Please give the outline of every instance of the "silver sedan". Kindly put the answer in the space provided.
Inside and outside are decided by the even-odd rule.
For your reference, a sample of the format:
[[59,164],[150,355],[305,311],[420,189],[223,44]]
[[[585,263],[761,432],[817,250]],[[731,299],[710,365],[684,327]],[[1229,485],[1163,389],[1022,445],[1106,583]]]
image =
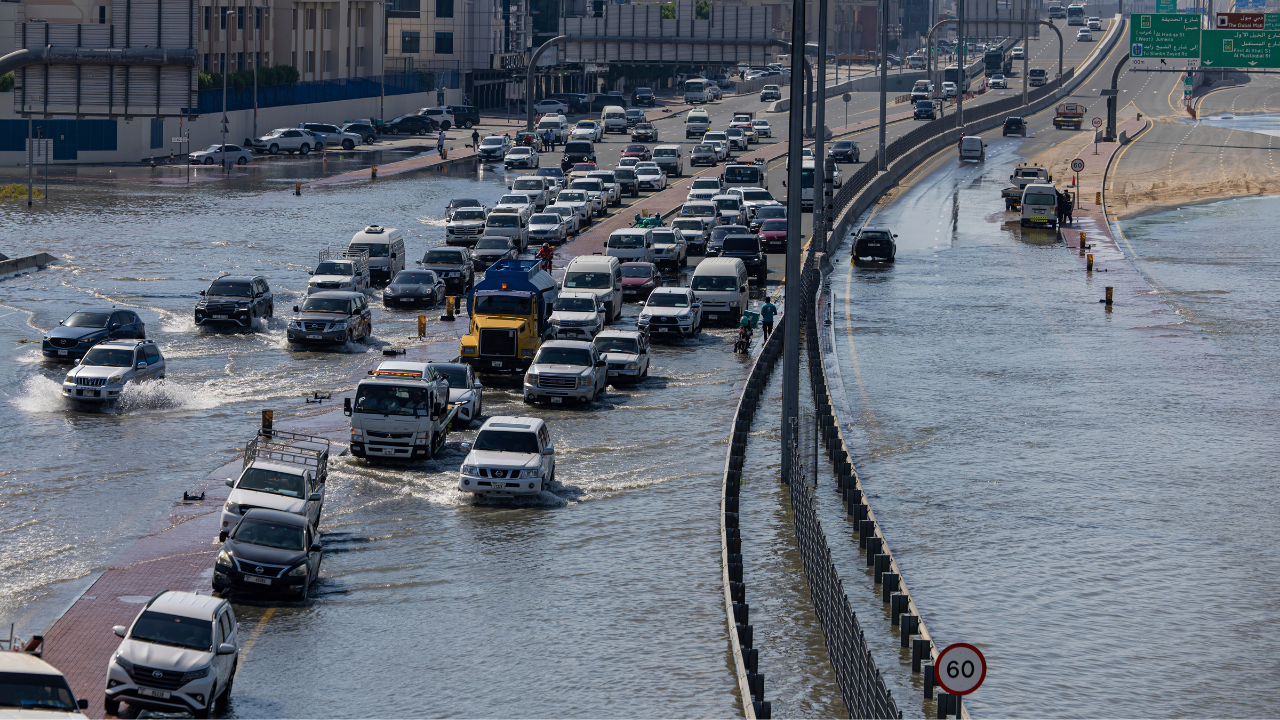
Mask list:
[[224,157],[227,162],[239,165],[245,165],[253,158],[252,152],[238,145],[225,144],[225,155],[223,151],[224,145],[214,144],[203,150],[196,151],[189,154],[189,164],[220,165]]

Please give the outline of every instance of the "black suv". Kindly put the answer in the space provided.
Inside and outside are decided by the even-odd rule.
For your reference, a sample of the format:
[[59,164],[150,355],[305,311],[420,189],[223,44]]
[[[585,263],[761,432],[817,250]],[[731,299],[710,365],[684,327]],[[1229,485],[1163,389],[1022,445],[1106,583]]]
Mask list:
[[748,273],[755,276],[757,285],[763,287],[766,281],[768,271],[767,257],[761,245],[759,236],[755,234],[736,233],[724,236],[721,247],[720,256],[741,259],[746,266]]
[[836,162],[851,163],[856,163],[860,161],[860,152],[856,142],[849,140],[839,140],[833,143],[829,152],[829,157]]
[[937,118],[936,106],[932,100],[920,100],[916,102],[914,113],[914,119],[918,120],[922,119],[933,120]]
[[895,235],[885,228],[865,228],[860,231],[854,244],[853,257],[855,265],[861,265],[867,262],[884,262],[891,263],[895,262],[896,248]]
[[1012,134],[1019,135],[1026,138],[1026,125],[1022,117],[1008,117],[1004,122],[1002,133],[1003,137]]
[[225,275],[213,281],[208,289],[200,292],[201,298],[197,303],[194,313],[194,321],[197,326],[214,326],[251,328],[256,319],[273,317],[274,311],[273,296],[264,278],[260,276],[237,276]]
[[593,145],[590,141],[582,140],[571,140],[564,145],[564,155],[561,164],[561,170],[567,172],[575,163],[596,163],[596,156]]
[[652,88],[646,87],[638,87],[634,90],[633,97],[633,104],[637,106],[656,106],[656,99]]
[[638,186],[636,174],[633,168],[618,168],[613,171],[615,179],[619,187],[619,194],[634,197],[638,197]]
[[345,132],[361,136],[366,144],[371,144],[378,141],[378,130],[372,125],[365,123],[347,123],[340,128]]
[[82,358],[89,349],[98,343],[106,340],[128,338],[145,339],[145,325],[135,312],[113,308],[89,308],[76,311],[45,335],[42,346],[42,353],[45,358],[70,362]]
[[437,132],[440,125],[434,120],[426,116],[416,115],[406,115],[399,117],[384,125],[384,132],[391,134],[425,134]]
[[427,250],[422,260],[418,263],[422,268],[432,270],[444,280],[448,292],[465,294],[474,282],[474,270],[472,266],[472,254],[470,248],[460,247],[438,247]]
[[480,124],[481,120],[478,108],[471,106],[449,105],[443,107],[454,116],[454,120],[456,125],[469,129],[476,125]]

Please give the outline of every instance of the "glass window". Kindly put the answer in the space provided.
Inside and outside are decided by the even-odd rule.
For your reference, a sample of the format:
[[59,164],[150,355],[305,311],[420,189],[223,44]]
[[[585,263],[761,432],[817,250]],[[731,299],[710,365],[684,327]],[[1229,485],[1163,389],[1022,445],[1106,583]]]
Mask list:
[[557,299],[554,305],[554,310],[568,312],[579,312],[588,313],[595,312],[597,308],[597,304],[595,298],[570,298],[562,297]]
[[680,308],[689,307],[689,303],[688,296],[682,293],[655,293],[647,300],[647,305],[651,307],[671,307]]
[[110,317],[110,313],[103,313],[80,311],[76,311],[64,322],[64,326],[73,327],[100,328],[106,328]]
[[248,490],[296,498],[302,498],[305,490],[303,477],[297,474],[255,467],[251,467],[244,472],[236,486],[237,489]]
[[441,18],[454,18],[454,4],[453,0],[436,0],[436,17]]
[[584,348],[562,347],[543,347],[539,352],[535,360],[535,364],[561,364],[575,366],[588,366],[592,365],[590,352]]
[[314,275],[342,275],[349,276],[353,274],[353,267],[352,263],[346,262],[324,261],[317,266]]
[[608,248],[627,249],[643,248],[645,245],[645,239],[643,235],[635,234],[629,234],[625,235],[613,235],[608,238]]
[[727,182],[740,184],[745,183],[756,183],[760,182],[761,175],[760,170],[754,167],[731,166],[725,169],[725,181]]
[[92,348],[86,355],[82,362],[83,366],[112,367],[129,367],[133,366],[134,351],[130,349],[110,348],[99,348]]
[[480,209],[465,208],[454,212],[451,219],[456,220],[466,220],[468,221],[485,219],[484,211]]
[[[18,708],[15,716],[24,715],[23,710],[37,711],[41,710],[80,714],[75,698],[63,676],[37,673],[0,672],[0,708]],[[38,717],[39,713],[31,712],[30,717]]]
[[564,288],[601,289],[607,289],[612,287],[612,280],[610,272],[594,272],[580,271],[566,274],[563,284]]
[[420,52],[420,33],[416,31],[402,31],[402,35],[401,50],[402,54],[416,54]]
[[450,365],[436,365],[435,368],[445,377],[450,388],[457,389],[470,389],[471,385],[467,375],[466,366],[449,364]]
[[561,221],[561,217],[556,214],[543,213],[531,217],[529,221],[531,225],[559,225]]
[[481,239],[477,244],[477,249],[484,250],[506,250],[511,248],[510,242],[504,239]]
[[787,221],[784,219],[769,219],[762,223],[761,230],[764,231],[786,231],[787,227]]
[[367,251],[370,258],[379,257],[389,257],[389,243],[354,243],[349,246],[350,250],[354,252]]
[[1056,206],[1056,198],[1054,195],[1045,193],[1027,193],[1023,201],[1023,205],[1045,205]]
[[347,313],[347,300],[343,298],[326,298],[310,297],[303,301],[301,308],[301,312],[318,312]]
[[506,295],[487,295],[476,297],[474,304],[474,312],[478,314],[503,315],[529,315],[531,306],[530,298]]
[[212,652],[213,625],[210,621],[148,610],[143,612],[134,625],[130,634],[131,639],[158,644],[191,649],[206,652]]
[[504,430],[494,430],[490,429],[481,431],[477,436],[473,445],[473,450],[478,450],[534,454],[540,453],[540,449],[536,434],[529,432],[523,432]]
[[593,343],[598,352],[603,353],[611,352],[635,354],[639,352],[636,341],[630,338],[612,337],[598,337]]
[[453,32],[437,32],[435,35],[435,54],[453,54]]
[[448,250],[430,250],[425,253],[423,260],[424,263],[430,263],[453,264],[460,263],[464,260],[460,252]]
[[251,297],[253,294],[253,289],[251,283],[240,281],[215,281],[205,293],[209,296]]
[[493,213],[488,216],[486,223],[489,227],[506,228],[520,227],[520,219],[519,215],[508,213]]
[[357,390],[354,411],[358,413],[365,413],[402,416],[427,416],[430,411],[430,396],[426,388],[410,386],[396,386],[377,384],[361,384]]
[[690,286],[692,290],[699,291],[734,291],[737,289],[736,276],[716,276],[704,275],[702,276],[694,276]]
[[402,271],[396,275],[393,281],[394,284],[434,284],[436,280],[435,274],[428,271]]
[[232,537],[238,542],[280,549],[300,551],[305,549],[305,536],[303,528],[295,525],[269,522],[265,521],[248,519],[240,521]]

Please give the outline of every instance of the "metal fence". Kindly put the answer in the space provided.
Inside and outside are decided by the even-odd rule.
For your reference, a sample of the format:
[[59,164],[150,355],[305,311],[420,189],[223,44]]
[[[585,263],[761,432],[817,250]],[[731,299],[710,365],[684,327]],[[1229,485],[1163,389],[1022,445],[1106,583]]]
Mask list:
[[[258,108],[263,108],[379,97],[384,93],[389,96],[423,92],[435,89],[436,78],[431,73],[402,73],[367,77],[301,82],[284,85],[258,86]],[[219,113],[223,111],[223,92],[221,88],[199,90],[198,114]],[[254,108],[254,89],[249,87],[242,90],[228,89],[226,108],[229,112]]]

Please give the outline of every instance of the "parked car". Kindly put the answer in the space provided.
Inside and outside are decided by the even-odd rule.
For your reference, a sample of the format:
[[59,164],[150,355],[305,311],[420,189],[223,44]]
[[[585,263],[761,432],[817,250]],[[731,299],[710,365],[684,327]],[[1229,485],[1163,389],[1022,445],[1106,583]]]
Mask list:
[[623,383],[633,384],[647,378],[650,366],[650,355],[648,338],[644,333],[633,330],[605,330],[596,335],[593,344],[598,352],[607,362],[607,376],[609,384],[616,386]]
[[555,481],[555,451],[546,424],[541,419],[529,417],[496,416],[488,419],[478,432],[474,441],[461,444],[462,449],[468,453],[461,466],[458,487],[459,491],[495,497],[505,498],[539,494]]
[[454,117],[454,124],[464,128],[469,129],[481,122],[480,114],[478,108],[473,106],[453,105],[442,106]]
[[553,114],[562,115],[567,114],[571,111],[568,103],[558,100],[548,98],[539,101],[534,104],[534,111],[540,114]]
[[327,290],[309,295],[300,306],[294,305],[294,313],[287,330],[287,341],[292,344],[339,344],[367,339],[371,334],[371,313],[365,296],[362,292],[336,291]]
[[247,164],[252,158],[253,152],[240,146],[231,144],[215,144],[201,150],[189,153],[188,160],[190,164],[219,165],[224,161],[241,165]]
[[402,307],[432,307],[442,302],[446,294],[446,286],[442,278],[433,271],[424,269],[416,270],[401,270],[383,290],[383,303],[385,308]]
[[384,132],[397,135],[404,134],[410,135],[436,133],[440,128],[440,124],[434,119],[428,116],[412,114],[414,115],[404,115],[396,118],[384,126]]
[[145,325],[135,311],[104,307],[83,309],[74,312],[43,336],[42,354],[46,359],[72,361],[82,358],[91,347],[105,340],[131,338],[145,340]]
[[309,154],[315,142],[310,133],[297,128],[283,128],[273,130],[262,136],[252,141],[252,146],[255,151],[264,152],[268,154],[275,155],[283,151],[289,154],[298,153],[304,155]]
[[423,108],[419,110],[417,114],[424,116],[434,121],[443,130],[447,130],[456,124],[454,117],[446,108],[440,107],[435,108]]
[[634,157],[644,161],[648,161],[652,159],[652,154],[648,147],[642,144],[631,144],[624,147],[620,157]]
[[656,106],[656,100],[652,88],[646,87],[636,87],[633,93],[633,103],[638,106]]
[[702,331],[702,307],[692,289],[685,287],[664,287],[655,290],[649,295],[637,321],[637,328],[648,333],[652,337],[663,335],[674,337],[693,337]]
[[518,146],[510,149],[503,158],[505,168],[509,169],[518,167],[533,168],[539,167],[540,163],[540,158],[538,153],[534,148],[525,146]]
[[227,707],[237,669],[240,646],[238,627],[231,604],[226,599],[190,592],[168,590],[145,601],[141,611],[129,625],[117,625],[111,629],[122,640],[108,662],[103,710],[109,715],[119,715],[122,701],[134,708],[169,713],[190,713],[197,718],[208,718],[213,712]]
[[371,144],[377,142],[379,138],[379,132],[374,126],[368,123],[360,122],[344,124],[341,129],[345,133],[357,135],[363,138],[365,144]]
[[457,295],[465,294],[475,281],[470,248],[439,247],[427,250],[419,264],[423,269],[434,271],[445,283],[446,291]]
[[353,150],[355,146],[364,142],[360,135],[345,133],[336,125],[313,123],[303,123],[299,127],[312,133],[318,140],[314,149],[321,150],[326,147],[333,148],[340,147],[345,150]]
[[101,406],[116,402],[128,384],[165,378],[166,362],[154,341],[132,340],[106,340],[89,349],[75,367],[69,370],[62,383],[62,396],[78,405]]
[[663,282],[660,271],[654,262],[623,262],[620,267],[622,276],[622,291],[624,300],[637,300],[644,301],[654,289],[662,286]]
[[591,403],[604,394],[607,383],[607,362],[589,341],[553,340],[542,344],[524,378],[523,396],[526,403],[547,402],[554,404],[563,404],[567,401],[576,401],[580,403]]
[[260,276],[239,276],[225,275],[214,280],[206,290],[200,291],[201,298],[197,302],[194,311],[194,321],[197,326],[214,326],[251,328],[261,319],[273,317],[274,311],[273,295],[264,277]]
[[479,239],[476,245],[473,255],[473,267],[477,270],[483,271],[499,260],[504,259],[514,259],[518,257],[519,253],[516,243],[513,239],[503,236],[486,236]]

